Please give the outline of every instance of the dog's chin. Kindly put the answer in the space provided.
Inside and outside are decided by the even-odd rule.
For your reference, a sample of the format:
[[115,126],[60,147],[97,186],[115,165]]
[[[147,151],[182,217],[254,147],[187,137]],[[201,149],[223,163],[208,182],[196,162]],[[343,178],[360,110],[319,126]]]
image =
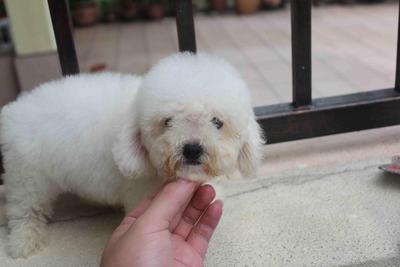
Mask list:
[[201,164],[183,164],[179,166],[179,167],[176,171],[176,177],[198,182],[205,182],[210,180],[211,178],[210,176],[206,174]]

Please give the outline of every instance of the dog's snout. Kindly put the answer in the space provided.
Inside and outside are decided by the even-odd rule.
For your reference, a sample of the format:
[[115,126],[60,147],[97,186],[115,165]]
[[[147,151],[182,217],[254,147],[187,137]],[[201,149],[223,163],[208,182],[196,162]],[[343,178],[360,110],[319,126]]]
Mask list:
[[185,144],[183,148],[183,156],[184,156],[186,160],[196,162],[194,161],[198,161],[203,152],[203,150],[202,146],[198,143],[191,143],[189,144]]

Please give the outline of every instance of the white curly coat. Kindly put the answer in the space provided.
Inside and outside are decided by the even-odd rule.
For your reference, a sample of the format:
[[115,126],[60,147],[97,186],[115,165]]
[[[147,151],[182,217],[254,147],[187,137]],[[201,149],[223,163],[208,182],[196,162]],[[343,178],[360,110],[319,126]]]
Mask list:
[[[128,210],[139,197],[143,187],[149,187],[162,181],[180,176],[193,180],[206,181],[215,176],[230,174],[238,168],[245,176],[253,175],[261,158],[262,137],[254,116],[247,87],[237,72],[225,61],[208,55],[183,53],[170,56],[153,67],[143,78],[132,75],[106,73],[77,75],[46,83],[29,92],[22,95],[14,102],[4,107],[1,112],[1,145],[4,161],[5,173],[3,177],[7,192],[7,213],[10,232],[8,248],[12,257],[26,257],[45,244],[45,223],[52,213],[51,203],[61,192],[71,192],[85,198],[112,205],[121,205]],[[198,165],[185,164],[182,154],[182,145],[192,142],[198,142],[205,149]],[[224,125],[218,129],[215,124],[216,119]]]

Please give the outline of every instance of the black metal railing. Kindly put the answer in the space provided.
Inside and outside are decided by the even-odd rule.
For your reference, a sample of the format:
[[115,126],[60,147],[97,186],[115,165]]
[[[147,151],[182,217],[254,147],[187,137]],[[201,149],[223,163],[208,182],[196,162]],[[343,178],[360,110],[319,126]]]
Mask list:
[[[400,6],[399,10],[399,17],[397,51],[396,74],[393,88],[372,91],[324,98],[312,99],[311,74],[312,74],[311,55],[311,0],[291,0],[292,53],[293,97],[292,102],[266,106],[256,107],[255,110],[258,120],[268,139],[269,144],[340,133],[369,129],[400,124]],[[73,40],[71,22],[68,5],[68,0],[48,0],[58,51],[61,67],[63,75],[70,75],[79,73],[79,67]],[[177,30],[179,42],[179,50],[196,52],[195,32],[193,18],[192,1],[186,0],[176,0],[176,6],[177,10],[176,14]]]
[[192,1],[181,0],[177,0],[176,7],[176,20],[179,48],[180,51],[186,51],[195,52],[197,51],[196,44],[195,32],[193,16],[193,10]]
[[73,75],[79,73],[79,67],[74,43],[72,31],[72,23],[69,8],[69,0],[48,0],[48,3],[56,41],[61,68],[63,75]]
[[400,92],[400,3],[399,5],[399,22],[397,32],[398,36],[397,47],[397,53],[396,70],[396,76],[395,87],[396,91]]
[[292,97],[293,105],[297,107],[306,106],[311,104],[312,100],[311,75],[312,77],[311,60],[311,0],[292,0],[291,5],[291,16],[292,38],[292,74],[293,78],[292,91]]
[[[257,107],[255,109],[258,120],[268,139],[268,143],[274,143],[346,132],[355,131],[400,124],[400,33],[398,41],[396,76],[393,88],[324,98],[312,99],[311,76],[312,72],[311,57],[311,0],[291,0],[292,53],[293,102]],[[71,27],[68,11],[67,0],[48,0],[54,27],[60,61],[64,75],[74,74],[79,72],[72,36]],[[187,51],[196,52],[196,43],[192,7],[192,1],[186,0],[176,0],[177,13],[176,20],[180,51]]]

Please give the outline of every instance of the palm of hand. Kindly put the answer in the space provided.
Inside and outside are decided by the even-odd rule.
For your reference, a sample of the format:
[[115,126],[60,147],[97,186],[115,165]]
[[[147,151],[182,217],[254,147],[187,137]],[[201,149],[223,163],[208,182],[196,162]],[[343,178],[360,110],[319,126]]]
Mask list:
[[179,236],[173,235],[172,238],[172,245],[173,249],[174,261],[173,266],[178,267],[188,266],[192,267],[196,266],[203,266],[203,262],[205,254],[205,251],[204,254],[200,252],[197,250],[190,244],[185,240],[184,240]]
[[[196,267],[203,266],[203,262],[208,246],[209,241],[218,223],[222,213],[222,203],[219,201],[210,204],[215,196],[215,190],[210,186],[207,185],[199,187],[193,197],[182,203],[171,203],[171,207],[160,201],[152,203],[154,198],[159,196],[153,196],[146,199],[137,206],[123,221],[113,234],[103,255],[102,266],[161,266]],[[107,264],[104,259],[109,260],[111,265]],[[175,206],[179,205],[182,207],[177,210]],[[163,194],[168,196],[168,190],[162,190],[167,192]],[[108,253],[113,256],[103,256]]]

